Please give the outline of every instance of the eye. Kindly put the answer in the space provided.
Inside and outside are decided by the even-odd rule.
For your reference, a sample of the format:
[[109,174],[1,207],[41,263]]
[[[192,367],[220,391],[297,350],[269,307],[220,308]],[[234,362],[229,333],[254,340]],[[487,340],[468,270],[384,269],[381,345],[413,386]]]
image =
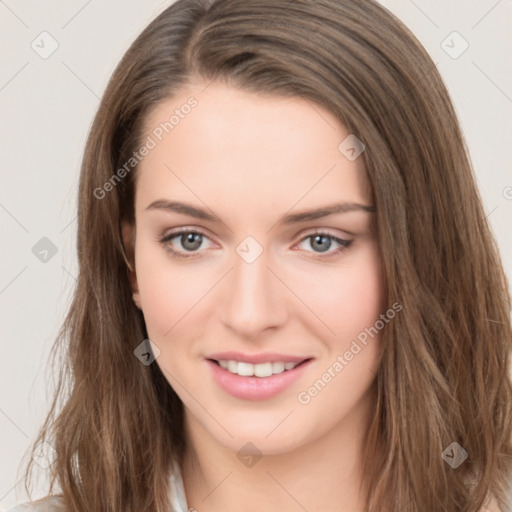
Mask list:
[[[300,243],[303,243],[309,239],[309,246],[316,250],[312,251],[321,258],[329,258],[338,255],[352,244],[352,240],[348,240],[340,238],[328,233],[318,231],[303,238]],[[332,251],[328,252],[332,245],[334,240],[334,243],[339,245],[339,247]],[[325,256],[322,254],[328,254]]]
[[[207,238],[205,234],[201,232],[185,228],[165,235],[159,240],[166,250],[171,253],[174,257],[181,258],[187,258],[195,256],[195,254],[201,246],[203,241]],[[181,247],[185,250],[176,250],[172,248],[170,242],[177,237]]]

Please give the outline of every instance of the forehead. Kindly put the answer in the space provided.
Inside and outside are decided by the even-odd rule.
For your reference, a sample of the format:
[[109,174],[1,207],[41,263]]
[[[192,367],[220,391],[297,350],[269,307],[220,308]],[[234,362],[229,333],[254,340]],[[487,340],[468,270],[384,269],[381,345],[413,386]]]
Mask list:
[[333,114],[318,104],[299,97],[279,97],[243,91],[217,83],[191,85],[154,107],[145,120],[143,141],[151,139],[153,147],[139,164],[137,180],[137,200],[147,203],[160,197],[202,198],[214,201],[230,198],[235,202],[260,207],[277,204],[290,208],[299,201],[301,207],[340,200],[370,202],[370,194],[362,157],[351,162],[338,147],[350,134]]

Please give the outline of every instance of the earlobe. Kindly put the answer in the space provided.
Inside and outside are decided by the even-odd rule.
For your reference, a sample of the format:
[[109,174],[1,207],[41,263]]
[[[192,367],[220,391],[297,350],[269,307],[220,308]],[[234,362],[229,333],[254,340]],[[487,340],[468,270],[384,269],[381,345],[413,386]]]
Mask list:
[[140,299],[140,295],[138,291],[132,294],[132,297],[134,302],[139,309],[142,310]]
[[140,294],[138,289],[138,285],[135,267],[134,249],[135,239],[135,227],[127,222],[122,220],[121,224],[121,228],[123,244],[123,253],[126,264],[132,291],[132,297],[134,302],[139,309],[141,309]]

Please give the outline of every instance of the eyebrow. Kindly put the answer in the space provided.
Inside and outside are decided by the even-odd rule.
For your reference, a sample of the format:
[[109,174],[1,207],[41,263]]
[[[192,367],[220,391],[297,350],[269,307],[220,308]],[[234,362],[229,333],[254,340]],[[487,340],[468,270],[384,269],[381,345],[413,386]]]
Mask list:
[[[352,203],[343,202],[314,209],[306,210],[296,213],[283,216],[279,222],[286,225],[323,218],[330,215],[358,211],[372,213],[377,210],[374,206]],[[158,199],[147,206],[145,210],[162,210],[190,216],[203,220],[215,222],[219,220],[217,217],[209,213],[205,210],[189,204],[177,201],[171,201],[164,199]]]

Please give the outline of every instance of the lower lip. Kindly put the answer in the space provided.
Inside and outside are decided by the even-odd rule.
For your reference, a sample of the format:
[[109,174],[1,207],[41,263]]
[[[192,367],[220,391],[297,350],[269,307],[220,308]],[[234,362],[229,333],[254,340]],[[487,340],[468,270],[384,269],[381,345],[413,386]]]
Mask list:
[[236,398],[247,400],[262,400],[269,399],[279,394],[287,388],[301,376],[313,360],[311,359],[302,363],[293,369],[267,377],[246,377],[231,373],[210,360],[206,360],[211,369],[214,379],[221,389]]

